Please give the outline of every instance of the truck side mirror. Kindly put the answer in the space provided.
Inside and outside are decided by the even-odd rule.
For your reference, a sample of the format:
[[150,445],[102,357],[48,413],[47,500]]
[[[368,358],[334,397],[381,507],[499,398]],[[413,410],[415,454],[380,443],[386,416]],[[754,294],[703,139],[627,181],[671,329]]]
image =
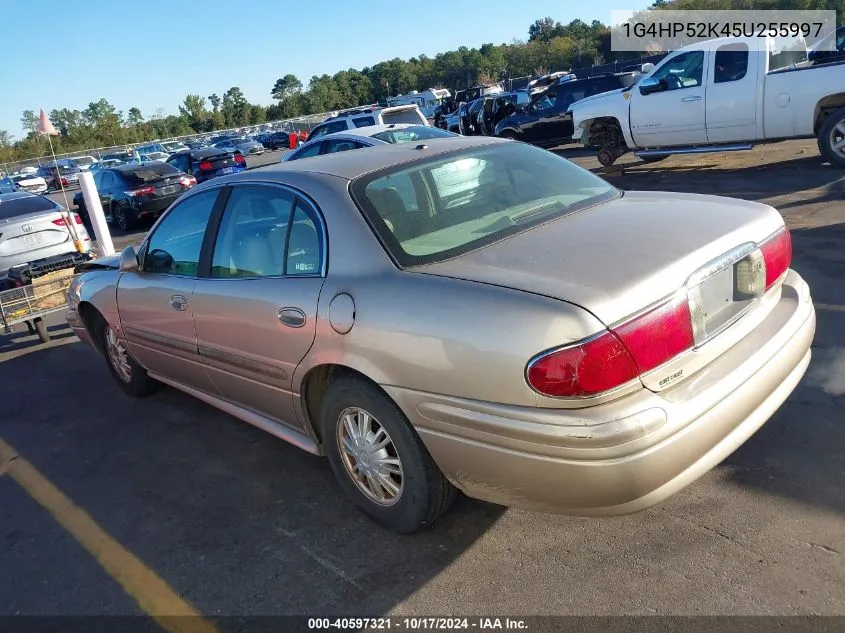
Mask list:
[[646,95],[658,92],[662,92],[668,88],[668,85],[665,80],[652,78],[648,77],[640,81],[639,88],[641,95]]

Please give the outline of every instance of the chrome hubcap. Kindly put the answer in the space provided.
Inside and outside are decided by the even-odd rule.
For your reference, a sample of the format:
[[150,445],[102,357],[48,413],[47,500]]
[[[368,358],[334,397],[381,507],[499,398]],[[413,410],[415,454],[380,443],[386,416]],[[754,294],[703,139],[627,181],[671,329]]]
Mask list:
[[829,143],[832,150],[841,156],[845,157],[845,119],[838,122],[832,129],[830,133]]
[[348,474],[360,491],[373,501],[381,505],[388,506],[395,504],[402,494],[404,478],[402,465],[392,439],[386,430],[373,416],[363,409],[352,407],[343,410],[338,418],[337,429],[337,440],[342,462]]
[[106,331],[106,345],[108,357],[111,364],[120,379],[127,383],[131,382],[132,376],[132,370],[129,361],[129,357],[123,342],[119,339],[115,330],[109,326]]

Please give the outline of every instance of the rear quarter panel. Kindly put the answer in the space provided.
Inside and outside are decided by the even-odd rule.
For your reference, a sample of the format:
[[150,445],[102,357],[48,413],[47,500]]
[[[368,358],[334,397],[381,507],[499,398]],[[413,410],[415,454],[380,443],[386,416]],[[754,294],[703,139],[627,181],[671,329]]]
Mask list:
[[845,92],[845,64],[840,65],[824,66],[774,72],[765,76],[763,99],[764,134],[767,139],[807,136],[814,136],[814,122],[817,104],[827,96]]

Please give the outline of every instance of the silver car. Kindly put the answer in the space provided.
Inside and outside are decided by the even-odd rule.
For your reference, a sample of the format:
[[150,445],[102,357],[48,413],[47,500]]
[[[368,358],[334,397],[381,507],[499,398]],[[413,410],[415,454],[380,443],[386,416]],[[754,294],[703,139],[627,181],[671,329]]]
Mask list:
[[259,155],[264,153],[265,149],[261,143],[245,137],[239,138],[230,138],[216,143],[213,147],[234,153],[239,153],[244,156],[253,155]]
[[86,241],[90,239],[79,215],[74,213],[69,216],[64,208],[46,197],[23,192],[0,194],[0,276],[6,275],[11,268],[40,259],[78,252],[63,215],[72,219],[81,240]]
[[326,456],[345,493],[374,520],[398,532],[410,532],[432,522],[448,508],[456,490],[498,504],[581,515],[625,514],[659,504],[721,462],[770,418],[798,383],[809,363],[816,318],[807,283],[791,268],[791,242],[781,214],[767,205],[712,196],[622,191],[563,158],[524,143],[487,137],[456,137],[428,143],[391,144],[294,161],[213,179],[192,189],[172,205],[141,244],[80,274],[70,288],[67,318],[77,335],[101,351],[116,382],[130,396],[150,395],[163,382],[312,453]]

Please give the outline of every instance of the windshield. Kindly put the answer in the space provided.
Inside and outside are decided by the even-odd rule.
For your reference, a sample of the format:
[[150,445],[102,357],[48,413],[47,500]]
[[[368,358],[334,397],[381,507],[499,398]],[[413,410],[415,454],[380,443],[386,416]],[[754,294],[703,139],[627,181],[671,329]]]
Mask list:
[[411,127],[387,130],[372,135],[372,138],[394,144],[403,143],[438,138],[447,138],[456,136],[454,133],[448,132],[439,128],[427,126],[413,126]]
[[597,176],[552,153],[521,143],[503,143],[434,157],[360,177],[352,183],[352,195],[389,252],[400,265],[405,267],[442,261],[523,231],[530,227],[619,196],[619,191]]

